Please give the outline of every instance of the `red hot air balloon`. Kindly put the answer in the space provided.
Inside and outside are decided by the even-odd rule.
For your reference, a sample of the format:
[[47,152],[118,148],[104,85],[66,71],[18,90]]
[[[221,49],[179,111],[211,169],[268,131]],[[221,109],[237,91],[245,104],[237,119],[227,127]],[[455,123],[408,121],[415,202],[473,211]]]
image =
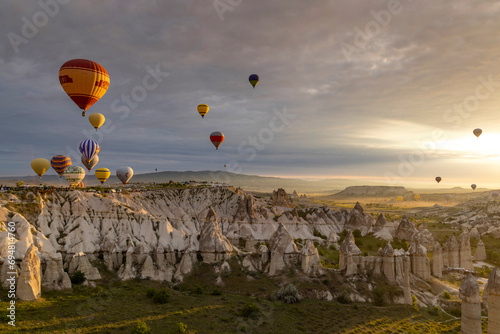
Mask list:
[[210,133],[210,139],[213,144],[216,148],[217,149],[224,140],[225,139],[224,134],[218,131],[217,131]]

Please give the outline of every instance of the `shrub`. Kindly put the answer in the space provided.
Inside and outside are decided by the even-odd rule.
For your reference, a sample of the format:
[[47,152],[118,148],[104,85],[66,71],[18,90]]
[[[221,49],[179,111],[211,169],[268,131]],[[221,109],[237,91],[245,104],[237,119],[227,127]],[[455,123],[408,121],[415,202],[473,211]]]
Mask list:
[[358,230],[354,230],[352,234],[353,234],[354,238],[361,238],[362,236],[361,231],[357,229]]
[[260,311],[258,307],[254,304],[252,303],[248,303],[250,304],[246,304],[242,309],[241,308],[240,315],[247,318],[257,318],[260,313]]
[[215,288],[214,290],[213,288],[212,295],[217,296],[222,295],[222,291],[218,288]]
[[456,317],[461,317],[461,309],[459,308],[454,308],[449,311],[450,314]]
[[419,312],[419,309],[416,296],[412,294],[412,303],[413,309],[417,312]]
[[86,280],[85,274],[84,273],[80,271],[76,271],[70,278],[72,284],[77,285],[79,285],[85,282]]
[[151,329],[149,328],[145,322],[140,321],[136,323],[132,331],[132,334],[149,334],[151,333]]
[[318,230],[314,229],[313,234],[316,237],[318,237],[325,240],[328,238],[320,232]]
[[336,298],[337,301],[343,304],[347,304],[351,303],[351,300],[349,296],[348,297],[348,292],[345,290],[343,290],[341,294]]
[[384,288],[382,287],[377,286],[374,290],[373,292],[374,302],[376,306],[383,306],[385,303],[385,296],[386,292]]
[[160,304],[164,304],[168,302],[169,300],[169,295],[166,289],[162,289],[155,292],[153,296],[153,302]]
[[194,294],[198,295],[202,295],[203,293],[203,288],[201,286],[197,286],[194,290],[194,292],[193,290]]
[[283,301],[286,303],[291,304],[300,302],[301,298],[301,297],[298,291],[294,285],[290,283],[285,287],[283,287],[278,291],[277,296],[278,299]]
[[430,315],[437,316],[439,315],[439,308],[436,306],[428,306],[427,311]]
[[156,291],[157,290],[153,288],[149,288],[146,292],[146,296],[149,298],[153,298],[154,295]]
[[444,297],[442,298],[447,300],[451,299],[451,296],[449,292],[448,291],[444,291],[442,295]]
[[187,325],[182,323],[182,322],[177,324],[177,329],[178,333],[186,333],[187,327]]

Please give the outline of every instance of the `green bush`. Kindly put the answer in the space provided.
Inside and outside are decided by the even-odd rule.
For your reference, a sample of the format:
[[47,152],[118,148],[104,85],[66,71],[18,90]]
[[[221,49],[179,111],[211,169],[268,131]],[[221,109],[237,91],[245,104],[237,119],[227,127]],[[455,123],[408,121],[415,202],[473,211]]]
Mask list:
[[443,299],[450,300],[451,298],[451,296],[449,292],[448,291],[444,291],[442,295]]
[[415,295],[412,294],[412,303],[413,309],[417,312],[419,312],[418,301]]
[[177,324],[177,329],[178,333],[182,333],[180,334],[186,333],[187,327],[187,325],[182,323],[182,322]]
[[169,295],[167,290],[166,289],[162,289],[155,292],[153,296],[153,302],[160,304],[164,304],[168,302],[169,300]]
[[382,287],[377,286],[374,290],[373,292],[374,302],[376,306],[384,306],[385,304],[385,298],[386,292],[384,288]]
[[316,237],[318,237],[325,240],[328,238],[320,232],[318,230],[314,229],[313,234]]
[[240,312],[240,316],[247,318],[256,318],[259,316],[260,312],[259,308],[254,304],[252,303],[248,303],[250,304],[247,304],[242,308]]
[[358,230],[354,230],[352,234],[353,234],[354,238],[361,238],[362,236],[361,231],[357,229]]
[[71,283],[75,285],[79,285],[85,282],[86,280],[85,274],[84,273],[80,271],[76,271],[73,275],[70,276]]
[[454,308],[449,311],[450,314],[456,317],[461,317],[461,309],[459,308]]
[[149,288],[146,292],[146,296],[149,298],[153,298],[156,291],[157,290],[153,288]]
[[131,333],[134,334],[149,334],[151,333],[151,329],[149,328],[145,322],[140,321],[136,323]]
[[194,294],[198,295],[202,295],[203,293],[203,288],[201,286],[197,286],[194,290],[194,292],[193,290]]
[[213,288],[212,295],[217,296],[222,295],[222,291],[218,288],[215,288],[214,290]]
[[278,299],[283,301],[286,303],[291,304],[300,302],[301,298],[301,297],[298,291],[294,285],[290,283],[285,287],[283,287],[278,291],[277,296]]
[[347,304],[351,303],[351,300],[349,296],[348,297],[348,292],[345,290],[343,290],[341,294],[338,296],[336,298],[337,301],[343,304]]

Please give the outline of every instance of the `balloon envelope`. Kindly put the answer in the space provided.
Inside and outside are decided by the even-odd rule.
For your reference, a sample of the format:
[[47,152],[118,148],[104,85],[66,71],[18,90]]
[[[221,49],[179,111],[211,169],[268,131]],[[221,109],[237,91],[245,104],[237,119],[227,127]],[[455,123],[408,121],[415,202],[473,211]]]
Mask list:
[[64,175],[65,179],[69,182],[71,186],[76,185],[77,185],[84,179],[85,175],[85,171],[83,167],[77,166],[71,166],[65,170]]
[[474,191],[475,190],[477,186],[475,185],[477,184],[472,184],[471,187]]
[[79,188],[84,188],[85,187],[84,182],[80,182],[77,186]]
[[116,175],[120,180],[123,184],[127,184],[127,182],[131,179],[133,175],[133,171],[131,167],[125,166],[126,167],[121,167],[116,170]]
[[50,162],[46,159],[42,158],[37,158],[33,160],[32,159],[31,166],[32,168],[39,177],[40,179],[42,176],[51,166]]
[[399,202],[403,201],[403,196],[398,196],[397,199]]
[[254,89],[257,84],[258,84],[259,80],[259,76],[256,74],[251,74],[249,77],[249,81],[253,87]]
[[438,176],[438,177],[435,178],[435,180],[439,183],[442,179],[442,178]]
[[90,162],[94,156],[98,154],[100,150],[100,148],[97,142],[93,140],[88,139],[83,141],[79,144],[79,148],[80,152],[87,162]]
[[482,134],[482,130],[479,128],[477,128],[473,130],[473,134],[477,137],[478,137]]
[[210,135],[210,139],[213,144],[216,148],[217,149],[224,140],[225,139],[224,134],[218,131],[214,132],[213,131]]
[[72,162],[70,158],[64,155],[57,155],[52,158],[50,163],[52,167],[62,178],[62,174],[63,176],[65,170],[70,166],[71,166]]
[[110,83],[109,75],[105,69],[99,64],[93,61],[84,59],[74,59],[68,61],[62,65],[59,71],[59,80],[62,87],[67,94],[83,111],[82,115],[85,116],[85,111],[102,97],[106,92]]
[[99,162],[99,158],[98,155],[96,155],[89,161],[87,161],[82,155],[81,160],[81,161],[84,165],[89,171],[94,167],[95,167],[98,162]]
[[101,184],[105,182],[109,177],[110,176],[110,172],[109,169],[105,168],[98,168],[97,170],[96,168],[95,174],[96,178],[101,182]]
[[415,194],[414,197],[414,199],[418,201],[420,199],[420,195],[419,194]]
[[99,113],[93,113],[89,115],[89,121],[93,127],[97,130],[98,128],[104,124],[105,120],[105,116]]
[[206,115],[209,110],[209,106],[206,104],[199,104],[197,108],[198,113],[202,116],[203,119],[205,115]]

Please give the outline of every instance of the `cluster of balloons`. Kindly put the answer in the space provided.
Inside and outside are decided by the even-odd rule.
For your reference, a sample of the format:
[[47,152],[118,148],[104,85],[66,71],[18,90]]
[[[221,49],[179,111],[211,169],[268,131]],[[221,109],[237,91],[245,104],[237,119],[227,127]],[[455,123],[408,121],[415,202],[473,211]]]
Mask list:
[[[59,71],[59,80],[63,89],[82,111],[82,116],[85,116],[85,112],[106,93],[110,83],[109,73],[101,65],[93,61],[84,59],[73,59],[63,64]],[[64,155],[57,155],[52,158],[50,162],[46,159],[40,158],[34,159],[31,164],[32,168],[40,178],[51,166],[57,172],[60,177],[64,176],[71,186],[83,188],[85,184],[81,181],[85,178],[85,170],[79,166],[72,166],[72,162],[70,158]],[[81,160],[82,164],[90,171],[96,166],[99,161],[98,153],[100,152],[100,146],[96,141],[88,139],[83,141],[79,145],[79,150],[82,155]],[[130,180],[133,175],[133,170],[129,166],[117,168],[116,173],[117,177],[125,184]],[[94,113],[89,116],[89,123],[97,130],[105,123],[105,116],[99,113]],[[98,180],[103,183],[110,177],[110,171],[106,168],[100,168],[94,173]]]
[[[216,131],[211,133],[209,138],[212,143],[216,148],[217,151],[220,144],[224,141],[225,137],[223,133],[219,131]],[[204,118],[206,114],[207,114],[209,110],[209,106],[206,104],[199,104],[197,108],[198,113]],[[249,81],[253,88],[257,85],[260,79],[258,75],[256,74],[251,74],[249,77]]]

